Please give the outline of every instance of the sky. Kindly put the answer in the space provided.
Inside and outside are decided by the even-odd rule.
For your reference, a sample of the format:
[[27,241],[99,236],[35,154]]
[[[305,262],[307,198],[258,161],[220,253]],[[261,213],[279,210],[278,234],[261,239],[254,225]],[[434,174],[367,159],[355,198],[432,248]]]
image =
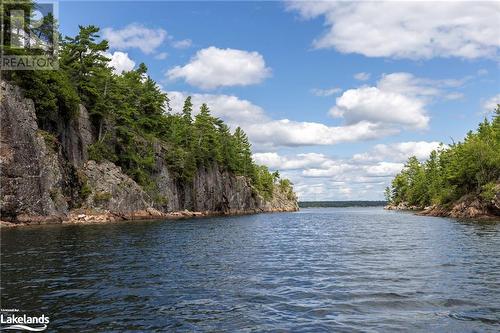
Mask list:
[[117,74],[135,68],[143,61],[148,67],[149,74],[168,94],[173,112],[178,112],[187,96],[192,96],[196,108],[207,102],[213,115],[224,119],[233,129],[240,126],[246,131],[252,143],[255,162],[279,170],[282,176],[291,179],[300,200],[381,200],[384,189],[401,169],[408,157],[414,155],[423,161],[432,150],[460,140],[482,120],[491,116],[495,105],[500,102],[500,2],[378,2],[292,1],[226,2],[60,1],[59,6],[60,29],[63,35],[74,36],[78,31],[78,25],[95,25],[101,28],[101,37],[109,41],[111,62]]

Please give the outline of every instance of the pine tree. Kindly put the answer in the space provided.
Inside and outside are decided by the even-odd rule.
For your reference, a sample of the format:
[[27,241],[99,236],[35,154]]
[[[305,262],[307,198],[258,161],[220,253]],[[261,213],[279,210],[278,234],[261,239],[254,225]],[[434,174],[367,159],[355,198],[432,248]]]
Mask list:
[[186,124],[190,125],[192,122],[192,109],[193,105],[191,101],[191,96],[188,96],[185,101],[183,106],[182,113],[183,118]]
[[249,142],[248,138],[245,132],[240,128],[242,127],[237,127],[234,134],[237,155],[237,159],[235,164],[237,173],[247,176],[251,176],[253,173],[253,163],[251,155],[251,146]]

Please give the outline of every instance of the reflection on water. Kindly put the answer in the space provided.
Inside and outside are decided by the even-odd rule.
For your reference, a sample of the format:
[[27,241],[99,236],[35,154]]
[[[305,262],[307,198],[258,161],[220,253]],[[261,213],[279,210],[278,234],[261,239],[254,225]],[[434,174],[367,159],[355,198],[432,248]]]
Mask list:
[[500,329],[500,223],[463,222],[450,219],[420,217],[398,212],[387,212],[380,209],[305,209],[298,213],[266,214],[240,217],[177,221],[157,221],[75,226],[41,226],[1,230],[1,308],[16,308],[50,316],[49,331],[254,331],[282,330],[319,332],[324,331],[494,331]]

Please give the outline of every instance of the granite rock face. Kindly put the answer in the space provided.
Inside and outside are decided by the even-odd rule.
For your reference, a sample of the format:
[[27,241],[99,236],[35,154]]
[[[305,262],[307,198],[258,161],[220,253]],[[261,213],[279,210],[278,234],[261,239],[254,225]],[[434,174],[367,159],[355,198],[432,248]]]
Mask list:
[[91,123],[90,122],[88,112],[84,106],[80,105],[77,116],[72,119],[68,122],[62,122],[59,126],[60,137],[59,137],[65,158],[74,166],[78,168],[83,166],[83,165],[88,159],[88,146],[94,142]]
[[136,182],[122,172],[121,168],[110,162],[97,163],[91,160],[86,162],[81,170],[80,176],[88,190],[86,197],[83,203],[82,208],[92,209],[100,211],[112,211],[124,214],[136,211],[145,210],[153,205],[151,198]]
[[61,154],[50,141],[54,139],[49,135],[39,130],[37,125],[34,105],[32,101],[23,98],[20,89],[1,81],[0,110],[1,138],[0,152],[1,184],[0,211],[2,218],[15,218],[20,215],[27,219],[31,216],[43,216],[49,218],[54,218],[68,213],[68,205],[63,191],[64,181],[60,163]]
[[158,169],[155,180],[158,185],[161,197],[165,198],[166,204],[161,208],[172,211],[188,210],[202,212],[219,212],[225,214],[239,214],[247,212],[272,211],[293,211],[298,210],[297,198],[290,198],[282,193],[276,188],[271,202],[267,202],[256,194],[247,178],[235,175],[221,168],[215,164],[197,169],[192,183],[181,183],[175,179],[166,166],[162,164],[163,159],[158,157],[157,162]]
[[[199,168],[191,182],[183,182],[174,176],[165,163],[163,148],[159,147],[156,156],[156,171],[153,178],[157,185],[157,194],[154,198],[113,163],[106,161],[99,163],[88,159],[88,148],[95,140],[87,110],[81,105],[77,116],[70,121],[60,121],[58,125],[58,136],[53,135],[38,128],[35,108],[32,101],[24,98],[21,90],[9,83],[1,81],[0,109],[1,133],[0,158],[0,208],[1,220],[20,222],[43,222],[86,219],[79,212],[84,211],[97,220],[100,213],[105,221],[136,216],[147,217],[161,217],[164,213],[188,210],[202,212],[206,215],[219,214],[240,214],[267,211],[298,211],[297,198],[284,193],[277,187],[271,201],[266,201],[259,196],[245,177],[235,175],[214,164],[208,167]],[[184,212],[183,216],[196,216]]]

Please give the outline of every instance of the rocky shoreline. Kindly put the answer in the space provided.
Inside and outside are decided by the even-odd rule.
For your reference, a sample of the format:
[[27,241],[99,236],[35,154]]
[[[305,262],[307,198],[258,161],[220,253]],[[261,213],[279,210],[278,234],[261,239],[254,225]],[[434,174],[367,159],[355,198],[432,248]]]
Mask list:
[[39,225],[49,225],[62,224],[66,225],[85,224],[98,224],[129,221],[160,220],[176,220],[196,218],[201,218],[217,216],[230,216],[247,215],[263,213],[290,212],[299,211],[297,209],[249,210],[232,211],[228,212],[208,211],[191,211],[187,210],[170,212],[162,212],[153,208],[125,213],[118,213],[107,211],[102,212],[78,210],[72,211],[70,214],[62,216],[26,216],[20,215],[15,222],[0,220],[0,228],[5,227],[17,227]]
[[486,201],[475,195],[467,195],[455,202],[447,206],[436,205],[425,207],[420,207],[403,203],[396,205],[390,204],[383,208],[387,210],[398,210],[415,212],[416,215],[425,216],[444,217],[448,217],[460,219],[483,220],[491,220],[500,221],[500,192],[497,192],[494,198],[490,201]]

